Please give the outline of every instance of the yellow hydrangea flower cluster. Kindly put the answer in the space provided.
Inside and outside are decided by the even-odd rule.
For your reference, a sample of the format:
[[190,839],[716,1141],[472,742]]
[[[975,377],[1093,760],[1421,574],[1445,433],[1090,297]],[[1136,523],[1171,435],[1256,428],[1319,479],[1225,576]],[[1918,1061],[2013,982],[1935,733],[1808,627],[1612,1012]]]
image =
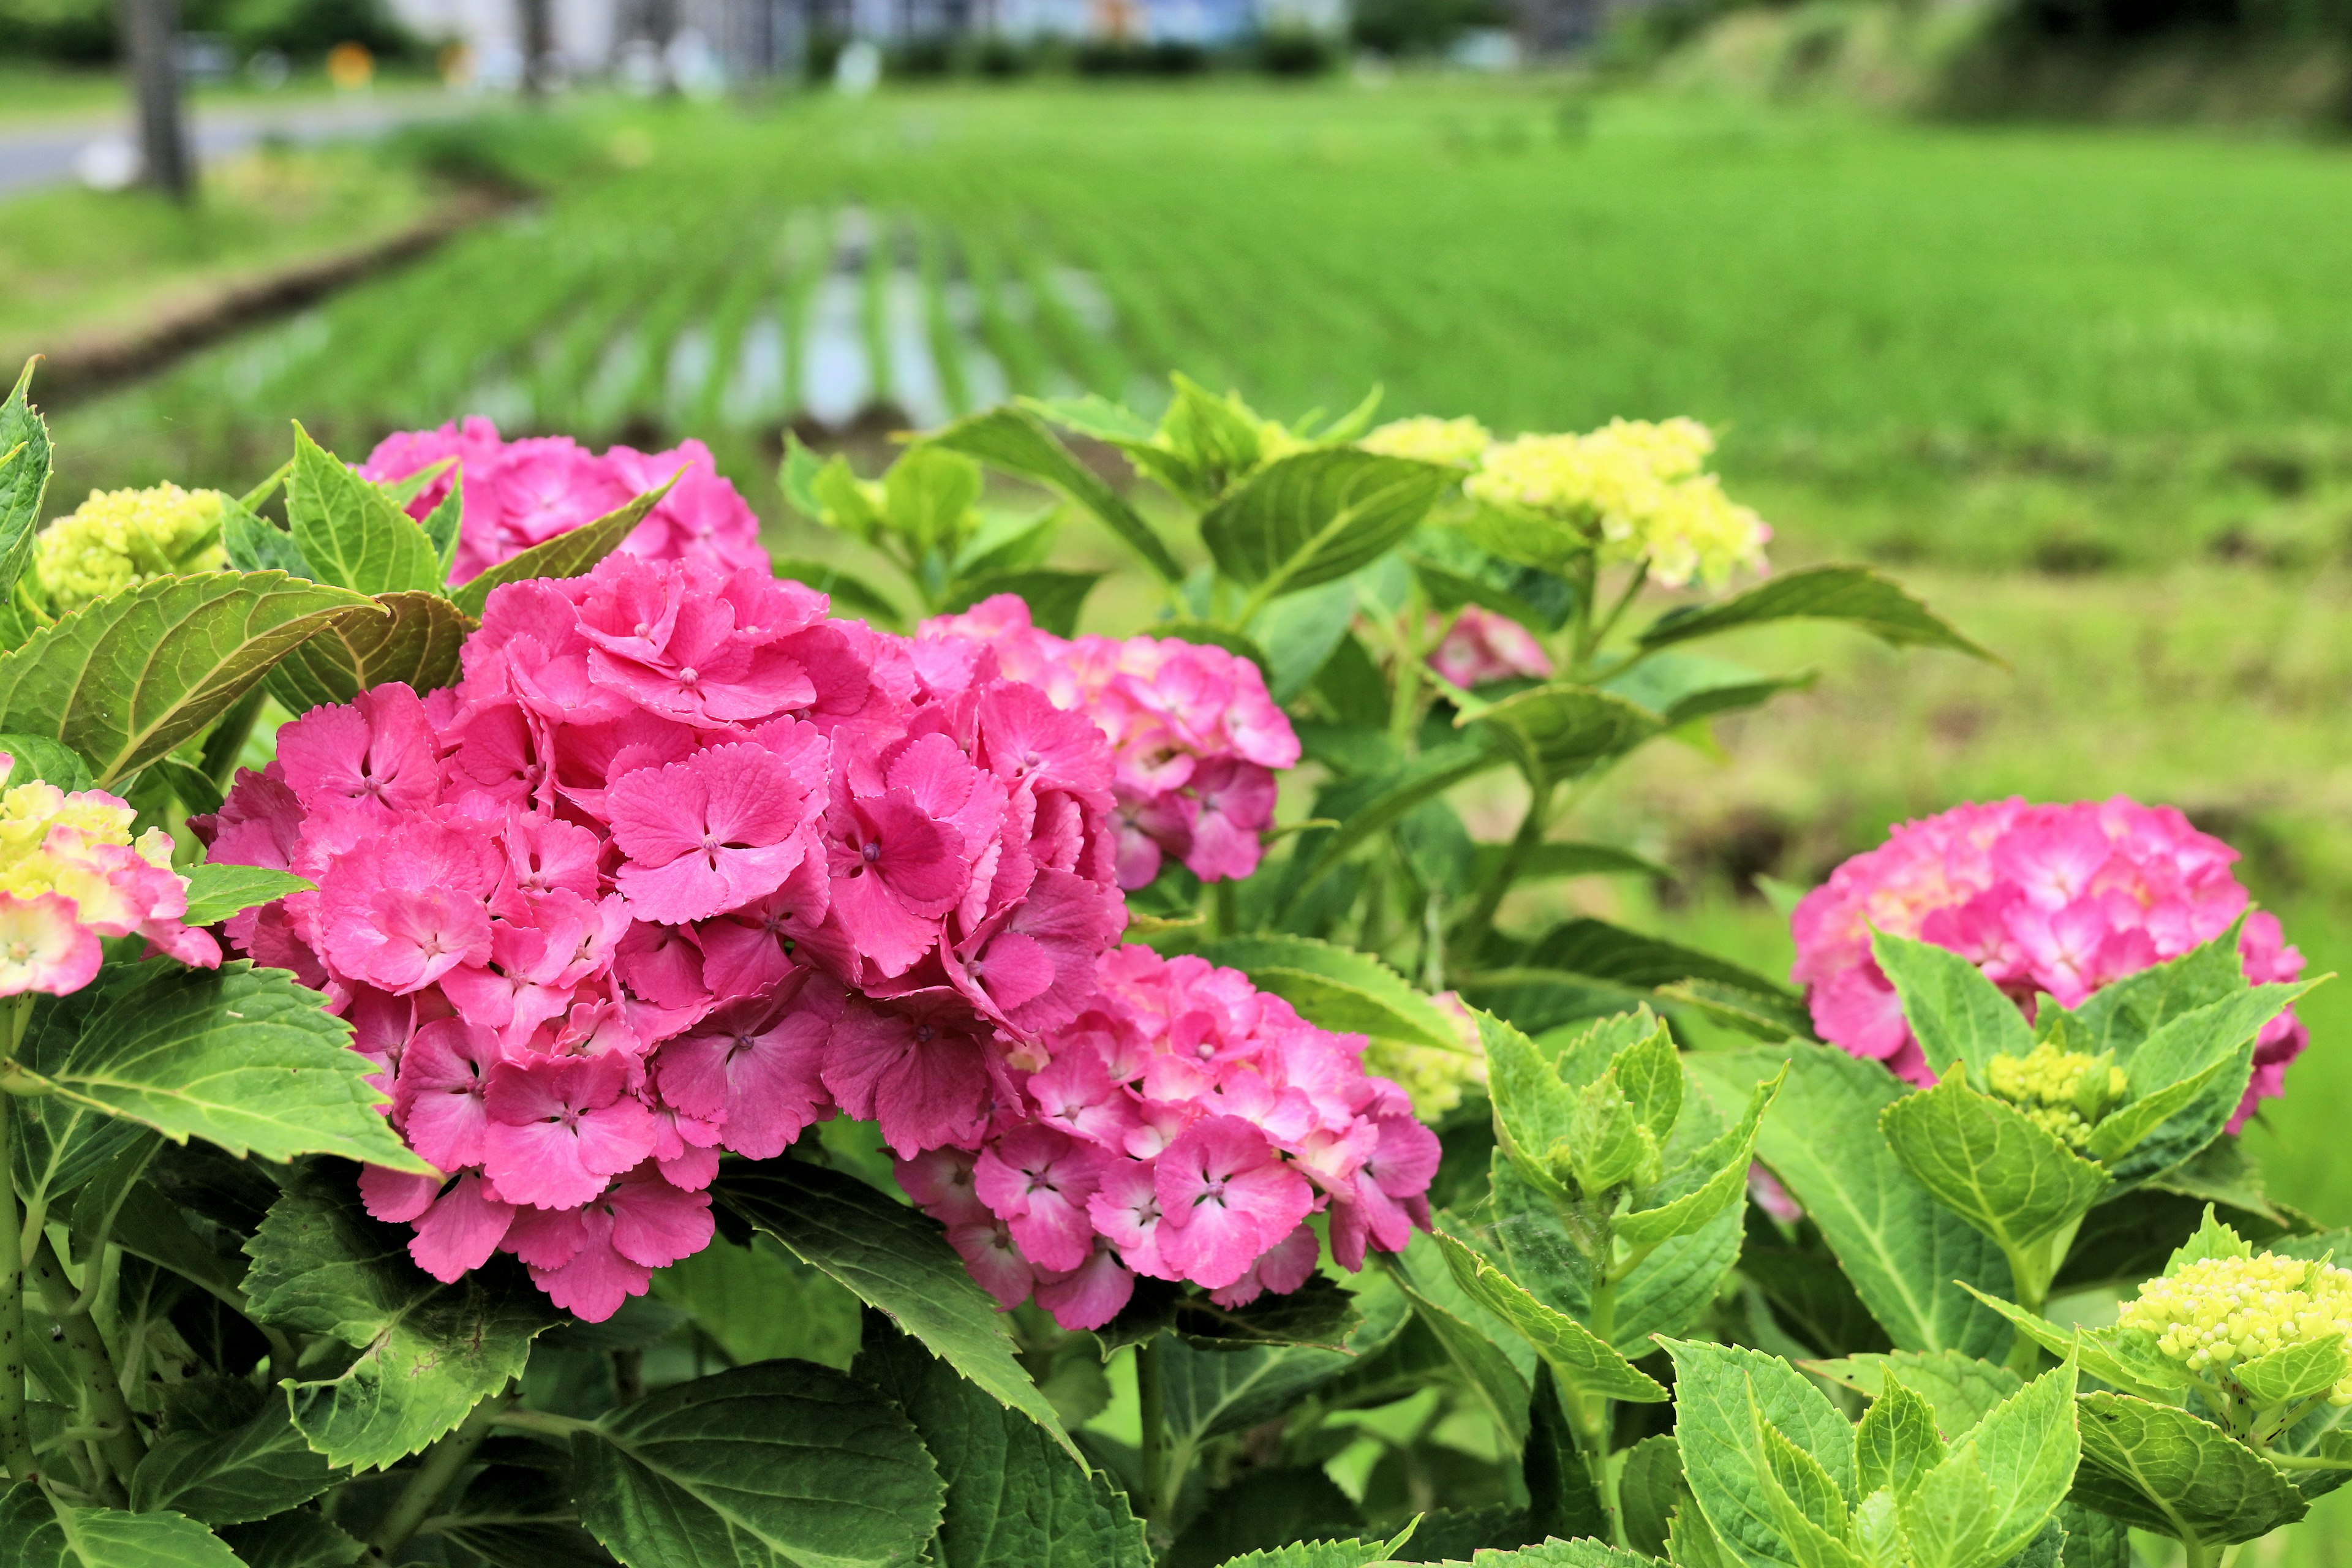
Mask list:
[[2078,1152],[2086,1146],[2095,1123],[2125,1099],[2129,1089],[2126,1073],[2106,1058],[2063,1051],[2045,1040],[2022,1058],[1998,1054],[1988,1065],[1987,1075],[1992,1093],[2019,1110],[2025,1117]]
[[1740,567],[1761,571],[1770,531],[1752,510],[1729,501],[1715,476],[1700,471],[1714,441],[1706,426],[1685,417],[1658,422],[1617,420],[1588,435],[1527,436],[1489,447],[1465,489],[1474,498],[1497,507],[1530,510],[1571,521],[1594,536],[1603,560],[1645,563],[1653,578],[1667,586],[1681,586],[1696,579],[1717,585]]
[[110,904],[110,867],[93,863],[89,850],[128,847],[151,867],[169,872],[173,844],[168,832],[153,826],[134,840],[131,831],[136,812],[127,804],[99,790],[68,794],[52,784],[35,780],[0,793],[0,892],[26,900],[55,890],[89,907]]
[[1395,420],[1373,429],[1357,444],[1363,449],[1377,454],[1460,467],[1475,467],[1493,443],[1492,434],[1475,417],[1444,418],[1424,416]]
[[[2352,1270],[2264,1253],[2253,1257],[2206,1258],[2186,1265],[2174,1275],[2142,1284],[2139,1298],[2123,1307],[2120,1323],[2156,1333],[2163,1353],[2200,1375],[2225,1374],[2231,1366],[2294,1345],[2343,1339],[2352,1350]],[[2331,1389],[2328,1402],[2336,1406],[2352,1405],[2352,1373]]]
[[226,498],[215,490],[189,491],[169,483],[149,489],[94,491],[75,511],[52,522],[36,541],[35,571],[54,611],[62,614],[123,589],[168,575],[223,569],[227,564],[220,536]]

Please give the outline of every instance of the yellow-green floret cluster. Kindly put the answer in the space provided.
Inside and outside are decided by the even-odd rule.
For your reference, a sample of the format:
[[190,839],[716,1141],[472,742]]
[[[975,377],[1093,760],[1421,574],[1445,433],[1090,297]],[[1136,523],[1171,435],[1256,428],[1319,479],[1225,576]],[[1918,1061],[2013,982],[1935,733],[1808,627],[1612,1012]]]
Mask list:
[[[2251,1258],[2211,1258],[2187,1264],[2173,1275],[2143,1284],[2139,1298],[2123,1307],[2121,1324],[2156,1333],[2162,1352],[2201,1376],[2222,1376],[2235,1364],[2296,1345],[2352,1339],[2352,1272],[2333,1266],[2263,1253]],[[2328,1401],[2337,1406],[2352,1405],[2352,1373],[2331,1389]]]
[[1358,444],[1372,453],[1461,467],[1475,466],[1494,441],[1488,429],[1474,417],[1444,418],[1424,416],[1396,420],[1371,430]]
[[215,490],[189,491],[169,483],[149,489],[95,491],[75,511],[52,522],[37,538],[34,568],[54,613],[67,613],[115,592],[164,576],[222,569],[226,563],[221,535],[226,497]]
[[1715,442],[1705,426],[1685,417],[1658,422],[1617,420],[1587,435],[1527,436],[1489,447],[1465,489],[1478,500],[1570,521],[1591,533],[1604,561],[1641,562],[1657,582],[1675,587],[1697,580],[1718,584],[1740,567],[1761,571],[1770,531],[1752,510],[1731,502],[1714,476],[1700,470]]
[[2026,1118],[2078,1151],[2086,1146],[2095,1123],[2124,1100],[2127,1092],[2127,1076],[2106,1057],[2063,1051],[2045,1040],[2022,1058],[2000,1054],[1988,1064],[1987,1075],[1992,1093],[2019,1110]]

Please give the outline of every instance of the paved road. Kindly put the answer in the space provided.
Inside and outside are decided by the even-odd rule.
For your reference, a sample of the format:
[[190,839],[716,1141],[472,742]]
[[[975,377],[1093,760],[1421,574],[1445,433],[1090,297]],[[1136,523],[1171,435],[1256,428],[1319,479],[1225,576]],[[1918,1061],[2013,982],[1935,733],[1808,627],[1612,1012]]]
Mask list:
[[[291,102],[282,106],[247,103],[215,108],[200,104],[195,110],[193,135],[200,162],[212,162],[236,153],[274,133],[303,142],[375,134],[404,121],[463,112],[478,100],[426,89]],[[0,127],[0,195],[68,180],[81,149],[101,139],[133,139],[128,107],[120,116],[79,118]]]

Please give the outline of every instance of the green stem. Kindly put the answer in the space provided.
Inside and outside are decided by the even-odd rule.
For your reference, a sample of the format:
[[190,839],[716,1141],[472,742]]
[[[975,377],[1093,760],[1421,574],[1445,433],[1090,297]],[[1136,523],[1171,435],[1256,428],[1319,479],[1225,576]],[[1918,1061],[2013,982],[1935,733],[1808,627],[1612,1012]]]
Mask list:
[[[24,1273],[18,1213],[13,1182],[12,1125],[14,1113],[10,1097],[0,1095],[0,1461],[17,1480],[37,1478],[39,1467],[31,1443],[26,1406],[23,1301]],[[28,994],[14,1000],[9,1033],[18,1035],[32,999]]]
[[1136,1368],[1140,1419],[1140,1460],[1144,1484],[1143,1512],[1146,1518],[1165,1521],[1174,1501],[1175,1483],[1171,1477],[1165,1416],[1164,1371],[1158,1335],[1136,1347]]
[[1473,906],[1462,921],[1453,949],[1453,957],[1463,964],[1475,965],[1481,956],[1501,902],[1515,880],[1520,865],[1541,841],[1549,825],[1553,785],[1548,783],[1534,786],[1530,800],[1511,844],[1486,878]]
[[30,1271],[61,1334],[62,1347],[79,1382],[84,1423],[106,1434],[92,1445],[112,1477],[100,1476],[100,1488],[125,1488],[145,1452],[145,1446],[123,1394],[119,1374],[89,1311],[77,1309],[76,1299],[63,1263],[47,1236],[30,1238]]
[[1222,880],[1211,885],[1217,933],[1223,937],[1231,938],[1241,934],[1235,884],[1230,880]]
[[458,1427],[433,1446],[369,1541],[368,1562],[389,1563],[427,1519],[506,1411],[509,1395],[503,1393],[483,1400]]
[[[1601,648],[1646,582],[1648,567],[1646,562],[1636,564],[1620,595],[1591,637],[1587,655]],[[1576,674],[1580,679],[1588,673],[1580,663]]]
[[1408,593],[1407,604],[1398,623],[1395,642],[1396,667],[1393,677],[1389,739],[1400,748],[1409,750],[1420,708],[1424,665],[1420,626],[1426,614],[1417,583]]
[[579,1432],[592,1429],[595,1423],[546,1412],[514,1407],[500,1408],[489,1418],[491,1426],[566,1439]]
[[1594,645],[1593,599],[1597,589],[1598,569],[1594,556],[1589,553],[1580,558],[1569,573],[1575,591],[1572,631],[1565,673],[1569,680],[1581,680],[1588,668]]

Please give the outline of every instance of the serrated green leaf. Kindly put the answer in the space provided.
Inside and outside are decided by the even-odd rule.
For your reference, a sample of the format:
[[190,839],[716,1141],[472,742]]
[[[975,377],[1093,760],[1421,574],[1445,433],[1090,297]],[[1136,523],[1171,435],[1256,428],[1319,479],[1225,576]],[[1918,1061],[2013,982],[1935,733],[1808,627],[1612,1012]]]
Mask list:
[[2228,931],[2176,959],[2139,971],[2100,988],[2072,1012],[2068,1025],[2071,1048],[2094,1055],[2112,1052],[2126,1065],[2140,1043],[2164,1024],[2186,1013],[2226,999],[2248,989],[2237,947],[2239,926]]
[[30,560],[52,466],[52,452],[44,420],[29,403],[29,389],[36,361],[27,361],[5,402],[0,404],[0,454],[8,454],[8,461],[0,464],[0,603],[7,599]]
[[377,595],[384,616],[335,622],[291,651],[268,673],[267,685],[271,695],[292,714],[300,715],[320,705],[347,703],[360,692],[392,680],[404,683],[420,695],[456,683],[460,676],[459,654],[465,640],[478,625],[441,594],[429,592],[404,592]]
[[1062,637],[1074,636],[1087,596],[1107,573],[1034,568],[1016,571],[990,572],[958,581],[942,609],[947,613],[958,613],[994,595],[1013,594],[1026,603],[1034,625]]
[[104,1508],[84,1508],[52,1499],[34,1481],[17,1481],[0,1496],[0,1568],[245,1568],[225,1542],[196,1521],[173,1512],[134,1512]]
[[1586,1394],[1636,1403],[1665,1402],[1667,1391],[1576,1320],[1544,1305],[1494,1265],[1455,1238],[1438,1232],[1434,1237],[1460,1289],[1524,1336],[1563,1384]]
[[[1930,1089],[1906,1096],[1881,1111],[1880,1129],[1909,1172],[1937,1198],[2004,1248],[2014,1267],[2085,1213],[2114,1184],[2106,1172],[2070,1152],[2061,1141],[2007,1104],[1973,1089],[1956,1075]],[[2033,1283],[2037,1292],[2047,1286],[2047,1274]]]
[[1870,567],[1827,565],[1785,573],[1714,604],[1669,611],[1645,629],[1639,639],[1643,647],[1659,647],[1779,619],[1803,618],[1840,620],[1853,624],[1892,646],[1941,647],[1990,660],[1994,658],[1891,580]]
[[739,1247],[722,1237],[700,1252],[654,1273],[653,1293],[690,1314],[698,1331],[708,1336],[737,1364],[789,1357],[848,1370],[859,1346],[861,1307],[857,1299],[826,1274],[788,1255],[780,1245],[758,1237],[751,1247]]
[[493,590],[507,584],[544,578],[562,579],[585,574],[620,546],[651,510],[666,498],[678,478],[675,475],[656,489],[641,493],[611,513],[561,533],[490,567],[449,592],[450,599],[464,615],[478,620]]
[[1388,1541],[1333,1540],[1296,1542],[1277,1548],[1252,1552],[1226,1560],[1219,1568],[1367,1568],[1388,1562],[1414,1534],[1416,1526],[1410,1523],[1405,1530]]
[[1526,1179],[1551,1196],[1565,1196],[1567,1187],[1552,1171],[1547,1157],[1551,1148],[1570,1140],[1580,1099],[1557,1072],[1551,1058],[1517,1028],[1490,1014],[1473,1009],[1488,1067],[1488,1090],[1494,1108],[1496,1133],[1501,1149]]
[[1444,467],[1346,447],[1327,447],[1294,453],[1265,465],[1225,494],[1201,520],[1202,537],[1222,573],[1268,598],[1339,579],[1358,571],[1402,542],[1459,474]]
[[1212,963],[1244,971],[1259,989],[1281,995],[1311,1022],[1334,1032],[1354,1033],[1468,1054],[1458,1022],[1377,957],[1307,937],[1268,933],[1210,942],[1198,952]]
[[183,922],[192,927],[210,926],[240,911],[314,887],[309,879],[287,871],[234,864],[207,862],[187,868],[187,909]]
[[79,754],[58,740],[37,735],[11,733],[0,735],[0,752],[10,755],[13,764],[5,777],[6,785],[17,785],[38,779],[69,793],[91,788],[92,782],[89,768]]
[[1634,1551],[1654,1557],[1664,1557],[1675,1509],[1690,1503],[1691,1494],[1684,1476],[1677,1440],[1670,1434],[1644,1437],[1627,1451],[1620,1479],[1621,1509],[1628,1543]]
[[2305,1516],[2308,1502],[2274,1468],[2218,1427],[2185,1410],[2118,1394],[2094,1393],[2078,1399],[2082,1458],[2074,1489],[2075,1500],[2133,1526],[2214,1547],[2251,1541]]
[[223,543],[230,565],[241,572],[279,571],[297,578],[318,582],[319,576],[287,531],[257,514],[232,497],[223,510]]
[[967,520],[981,493],[983,480],[979,463],[937,445],[919,445],[907,448],[884,474],[882,481],[885,514],[893,531],[917,546],[918,552],[949,544],[962,532]]
[[2197,1230],[2169,1256],[2162,1273],[2168,1279],[2190,1264],[2203,1260],[2226,1258],[2247,1259],[2255,1255],[2251,1244],[2215,1216],[2213,1205],[2207,1204]]
[[1757,1412],[1757,1435],[1764,1464],[1760,1476],[1769,1482],[1767,1495],[1777,1510],[1789,1545],[1800,1548],[1799,1556],[1810,1568],[1822,1568],[1831,1563],[1859,1563],[1844,1544],[1852,1522],[1848,1501],[1817,1459],[1784,1436]]
[[268,573],[229,572],[161,578],[100,599],[42,629],[26,644],[0,658],[0,731],[23,732],[63,742],[87,761],[97,784],[107,787],[170,752],[219,717],[280,658],[336,618],[384,613],[364,596]]
[[460,538],[463,509],[464,474],[460,471],[451,473],[449,489],[421,521],[420,525],[435,552],[437,587],[446,584]]
[[1689,1163],[1689,1171],[1705,1173],[1695,1187],[1653,1207],[1634,1210],[1618,1217],[1617,1236],[1638,1247],[1695,1232],[1730,1207],[1745,1193],[1753,1149],[1763,1120],[1787,1079],[1786,1065],[1776,1077],[1754,1088],[1740,1122],[1701,1150]]
[[219,785],[199,768],[172,757],[164,757],[150,764],[142,779],[159,780],[189,815],[206,815],[220,811],[225,798]]
[[1496,737],[1529,778],[1543,783],[1574,776],[1596,764],[1629,752],[1661,731],[1660,719],[1628,700],[1591,687],[1556,681],[1517,692],[1460,720],[1462,723]]
[[2327,1390],[2352,1370],[2352,1360],[2340,1339],[2288,1345],[2278,1351],[2235,1363],[2229,1375],[2260,1405],[2283,1405],[2305,1400]]
[[1853,1428],[1830,1401],[1789,1363],[1756,1351],[1699,1342],[1664,1340],[1675,1365],[1676,1426],[1687,1481],[1716,1537],[1729,1554],[1755,1568],[1809,1568],[1786,1541],[1780,1510],[1774,1507],[1758,1417],[1811,1457],[1822,1468],[1841,1498],[1854,1494]]
[[1637,1121],[1646,1129],[1657,1145],[1663,1149],[1681,1115],[1685,1080],[1671,1031],[1661,1022],[1645,1037],[1618,1052],[1609,1068]]
[[1061,1451],[1034,1421],[1007,1409],[905,1335],[888,1332],[867,1339],[853,1371],[898,1403],[933,1457],[945,1484],[944,1513],[929,1555],[942,1568],[1151,1568],[1153,1555],[1123,1493]]
[[287,516],[293,542],[324,582],[367,595],[415,591],[431,593],[441,587],[438,552],[421,527],[387,494],[317,445],[297,422],[295,463],[287,481]]
[[1738,1568],[1740,1561],[1723,1545],[1694,1498],[1677,1508],[1670,1528],[1667,1547],[1667,1558],[1677,1568]]
[[1584,1194],[1596,1195],[1621,1184],[1643,1184],[1662,1174],[1662,1156],[1657,1141],[1643,1124],[1617,1082],[1613,1066],[1578,1091],[1567,1134],[1548,1152],[1546,1160],[1556,1175],[1572,1168],[1576,1184]]
[[250,1420],[224,1432],[177,1431],[160,1439],[141,1462],[130,1481],[131,1502],[140,1512],[168,1509],[213,1526],[257,1521],[295,1507],[323,1492],[336,1479],[331,1460],[312,1449],[290,1420],[285,1404],[273,1400]]
[[1807,1369],[1873,1399],[1884,1398],[1888,1388],[1899,1385],[1923,1397],[1933,1411],[1938,1432],[1948,1444],[1960,1441],[1992,1409],[2023,1387],[2023,1382],[2006,1367],[1950,1350],[1925,1352],[1906,1351],[1864,1354],[1804,1363]]
[[1932,1071],[1942,1074],[1956,1061],[1966,1065],[1969,1079],[1980,1089],[1989,1085],[1989,1066],[1994,1056],[2025,1057],[2034,1047],[2033,1029],[2012,1002],[1965,956],[1932,944],[1881,931],[1873,934],[1872,954],[1897,992],[1903,1010]]
[[864,618],[888,630],[904,626],[904,614],[890,598],[860,578],[830,563],[794,557],[780,557],[773,563],[776,575],[829,595],[835,616]]
[[1953,1283],[1962,1279],[2000,1297],[2012,1290],[2008,1265],[1995,1244],[1933,1197],[1906,1169],[1877,1129],[1880,1111],[1910,1090],[1880,1065],[1830,1047],[1797,1043],[1766,1051],[1701,1053],[1685,1059],[1688,1069],[1719,1093],[1741,1092],[1788,1059],[1790,1075],[1759,1131],[1757,1152],[1809,1213],[1869,1310],[1901,1350],[1998,1354],[2010,1339],[2006,1324]]
[[970,456],[991,467],[1042,483],[1093,513],[1138,552],[1162,580],[1172,584],[1182,581],[1184,570],[1150,524],[1106,483],[1076,459],[1034,413],[1024,407],[1001,405],[962,418],[924,437],[926,443]]
[[2084,1151],[2090,1157],[2111,1167],[2136,1148],[2166,1121],[2203,1097],[2239,1055],[2234,1047],[2225,1047],[2209,1063],[2189,1077],[2167,1084],[2113,1110],[2093,1128]]
[[[1503,1347],[1504,1342],[1525,1344],[1463,1293],[1442,1260],[1413,1268],[1415,1257],[1425,1260],[1437,1249],[1425,1233],[1417,1231],[1403,1258],[1391,1259],[1391,1271],[1415,1314],[1436,1339],[1458,1377],[1514,1448],[1523,1447],[1529,1432],[1529,1383]],[[1486,1316],[1494,1327],[1472,1323],[1468,1314]],[[1519,1352],[1532,1370],[1537,1359],[1524,1348]]]
[[242,1156],[249,1152],[280,1162],[303,1153],[331,1153],[407,1171],[430,1171],[394,1133],[376,1109],[386,1098],[365,1081],[375,1067],[349,1048],[351,1026],[323,1011],[322,999],[284,973],[236,961],[206,973],[160,958],[138,966],[68,1041],[47,1034],[19,1058],[25,1069],[67,1100],[153,1128],[178,1142],[197,1136]]
[[2156,1094],[2167,1086],[2197,1076],[2218,1058],[2226,1064],[2188,1107],[2165,1120],[2116,1160],[2114,1170],[2119,1183],[2144,1180],[2188,1160],[2219,1137],[2243,1098],[2258,1032],[2274,1016],[2320,982],[2300,984],[2243,986],[2218,1001],[2167,1016],[2128,1051],[2118,1053],[2136,1094]]
[[831,1369],[789,1361],[765,1363],[671,1386],[614,1410],[572,1438],[572,1483],[587,1529],[627,1568],[890,1568],[913,1561],[940,1524],[946,1485],[907,1415],[871,1385]]
[[[365,1550],[364,1544],[336,1527],[314,1510],[300,1510],[247,1524],[223,1528],[220,1535],[247,1568],[352,1568]],[[516,1564],[516,1568],[537,1568],[541,1565]]]
[[2025,1549],[2042,1531],[2073,1484],[2080,1451],[2075,1415],[2076,1371],[2071,1363],[2043,1374],[1989,1413],[1959,1445],[1898,1502],[1897,1514],[1917,1568],[1995,1568]]
[[2060,1360],[2074,1358],[2084,1372],[2120,1389],[2160,1402],[2178,1403],[2178,1393],[2191,1384],[2183,1368],[2156,1352],[2154,1337],[2142,1331],[2111,1327],[2091,1331],[2061,1327],[2038,1315],[1996,1298],[1979,1295],[1979,1299],[2008,1320],[2015,1330]]
[[1015,1358],[1013,1340],[993,1301],[971,1279],[935,1221],[887,1199],[851,1176],[793,1160],[729,1167],[712,1188],[714,1199],[881,1311],[1000,1402],[1034,1419],[1074,1458],[1079,1457],[1052,1406]]
[[1921,1479],[1945,1460],[1948,1449],[1937,1431],[1934,1410],[1925,1397],[1899,1382],[1893,1382],[1875,1398],[1857,1426],[1854,1435],[1856,1489],[1862,1497],[1885,1489],[1902,1498],[1915,1490]]
[[336,1463],[362,1470],[385,1466],[422,1448],[458,1425],[481,1399],[497,1394],[523,1371],[531,1340],[563,1319],[515,1263],[501,1258],[445,1287],[409,1260],[406,1227],[379,1224],[366,1215],[349,1174],[317,1165],[302,1167],[244,1248],[251,1262],[243,1285],[252,1316],[291,1331],[331,1336],[359,1352],[339,1377],[285,1384],[294,1423],[312,1447]]

